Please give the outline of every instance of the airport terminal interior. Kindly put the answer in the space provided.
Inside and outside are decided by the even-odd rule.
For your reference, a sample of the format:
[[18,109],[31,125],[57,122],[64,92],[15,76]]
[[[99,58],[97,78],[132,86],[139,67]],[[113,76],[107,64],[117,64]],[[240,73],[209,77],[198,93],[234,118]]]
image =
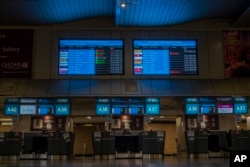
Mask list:
[[47,1],[39,0],[13,0],[9,1],[0,1],[0,167],[17,167],[82,166],[89,167],[108,166],[153,167],[174,166],[200,167],[217,166],[226,167],[240,164],[231,160],[241,152],[250,154],[250,115],[249,111],[250,99],[250,1],[220,0],[221,2],[192,0],[68,0],[53,0]]

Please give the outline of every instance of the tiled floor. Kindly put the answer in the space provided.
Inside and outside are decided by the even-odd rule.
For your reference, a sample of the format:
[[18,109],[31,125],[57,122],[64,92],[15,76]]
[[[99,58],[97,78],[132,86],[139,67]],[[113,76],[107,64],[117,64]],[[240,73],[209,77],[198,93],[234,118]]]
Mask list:
[[94,160],[93,158],[89,158],[69,160],[0,160],[0,167],[168,167],[223,167],[229,167],[230,161],[229,163],[229,158],[208,158],[196,159],[180,158],[168,156],[167,156],[162,159],[125,159],[103,160]]

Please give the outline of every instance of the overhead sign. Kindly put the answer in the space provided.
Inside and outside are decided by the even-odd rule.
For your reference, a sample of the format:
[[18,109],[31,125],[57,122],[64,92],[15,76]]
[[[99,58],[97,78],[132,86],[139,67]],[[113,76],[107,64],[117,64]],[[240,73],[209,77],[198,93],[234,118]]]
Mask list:
[[55,111],[55,115],[69,115],[70,113],[70,109],[69,104],[56,104],[55,106],[56,110]]
[[97,104],[96,107],[96,114],[99,115],[110,115],[111,111],[110,110],[110,104]]
[[159,115],[160,113],[160,105],[158,104],[146,104],[146,109],[145,114],[150,115]]
[[193,103],[188,104],[190,103],[186,104],[186,106],[185,113],[188,114],[199,114],[200,110],[200,105],[196,103],[193,104]]
[[18,115],[19,113],[19,105],[17,104],[6,104],[5,107],[5,113],[4,111],[5,115]]

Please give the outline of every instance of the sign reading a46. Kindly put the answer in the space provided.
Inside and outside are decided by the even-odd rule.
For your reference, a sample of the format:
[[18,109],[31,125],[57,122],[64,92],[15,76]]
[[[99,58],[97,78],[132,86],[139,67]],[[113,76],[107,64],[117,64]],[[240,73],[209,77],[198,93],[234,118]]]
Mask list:
[[18,115],[19,113],[19,105],[15,104],[6,104],[5,107],[5,115]]

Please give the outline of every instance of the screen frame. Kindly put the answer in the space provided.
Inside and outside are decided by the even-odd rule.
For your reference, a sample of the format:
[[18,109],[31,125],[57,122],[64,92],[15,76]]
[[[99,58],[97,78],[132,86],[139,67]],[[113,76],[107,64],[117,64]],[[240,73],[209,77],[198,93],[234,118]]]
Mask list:
[[[198,44],[197,39],[133,39],[132,42],[132,72],[133,76],[188,76],[186,75],[198,76],[199,74],[199,69],[198,52]],[[135,42],[136,41],[194,41],[196,45],[195,51],[196,49],[196,64],[197,64],[196,68],[197,70],[195,74],[171,74],[170,71],[171,69],[170,64],[169,62],[169,74],[135,74],[134,67],[135,67],[134,58]],[[169,61],[170,63],[170,58],[169,57]]]
[[[58,47],[57,54],[57,75],[61,77],[70,76],[95,76],[112,75],[124,75],[125,73],[125,43],[124,39],[118,38],[110,38],[106,39],[108,38],[103,39],[95,38],[97,39],[85,38],[58,38],[58,42],[57,47]],[[60,74],[59,69],[60,52],[60,41],[63,40],[74,40],[91,41],[118,41],[122,42],[122,67],[123,65],[122,69],[122,73],[117,73],[101,74]]]

